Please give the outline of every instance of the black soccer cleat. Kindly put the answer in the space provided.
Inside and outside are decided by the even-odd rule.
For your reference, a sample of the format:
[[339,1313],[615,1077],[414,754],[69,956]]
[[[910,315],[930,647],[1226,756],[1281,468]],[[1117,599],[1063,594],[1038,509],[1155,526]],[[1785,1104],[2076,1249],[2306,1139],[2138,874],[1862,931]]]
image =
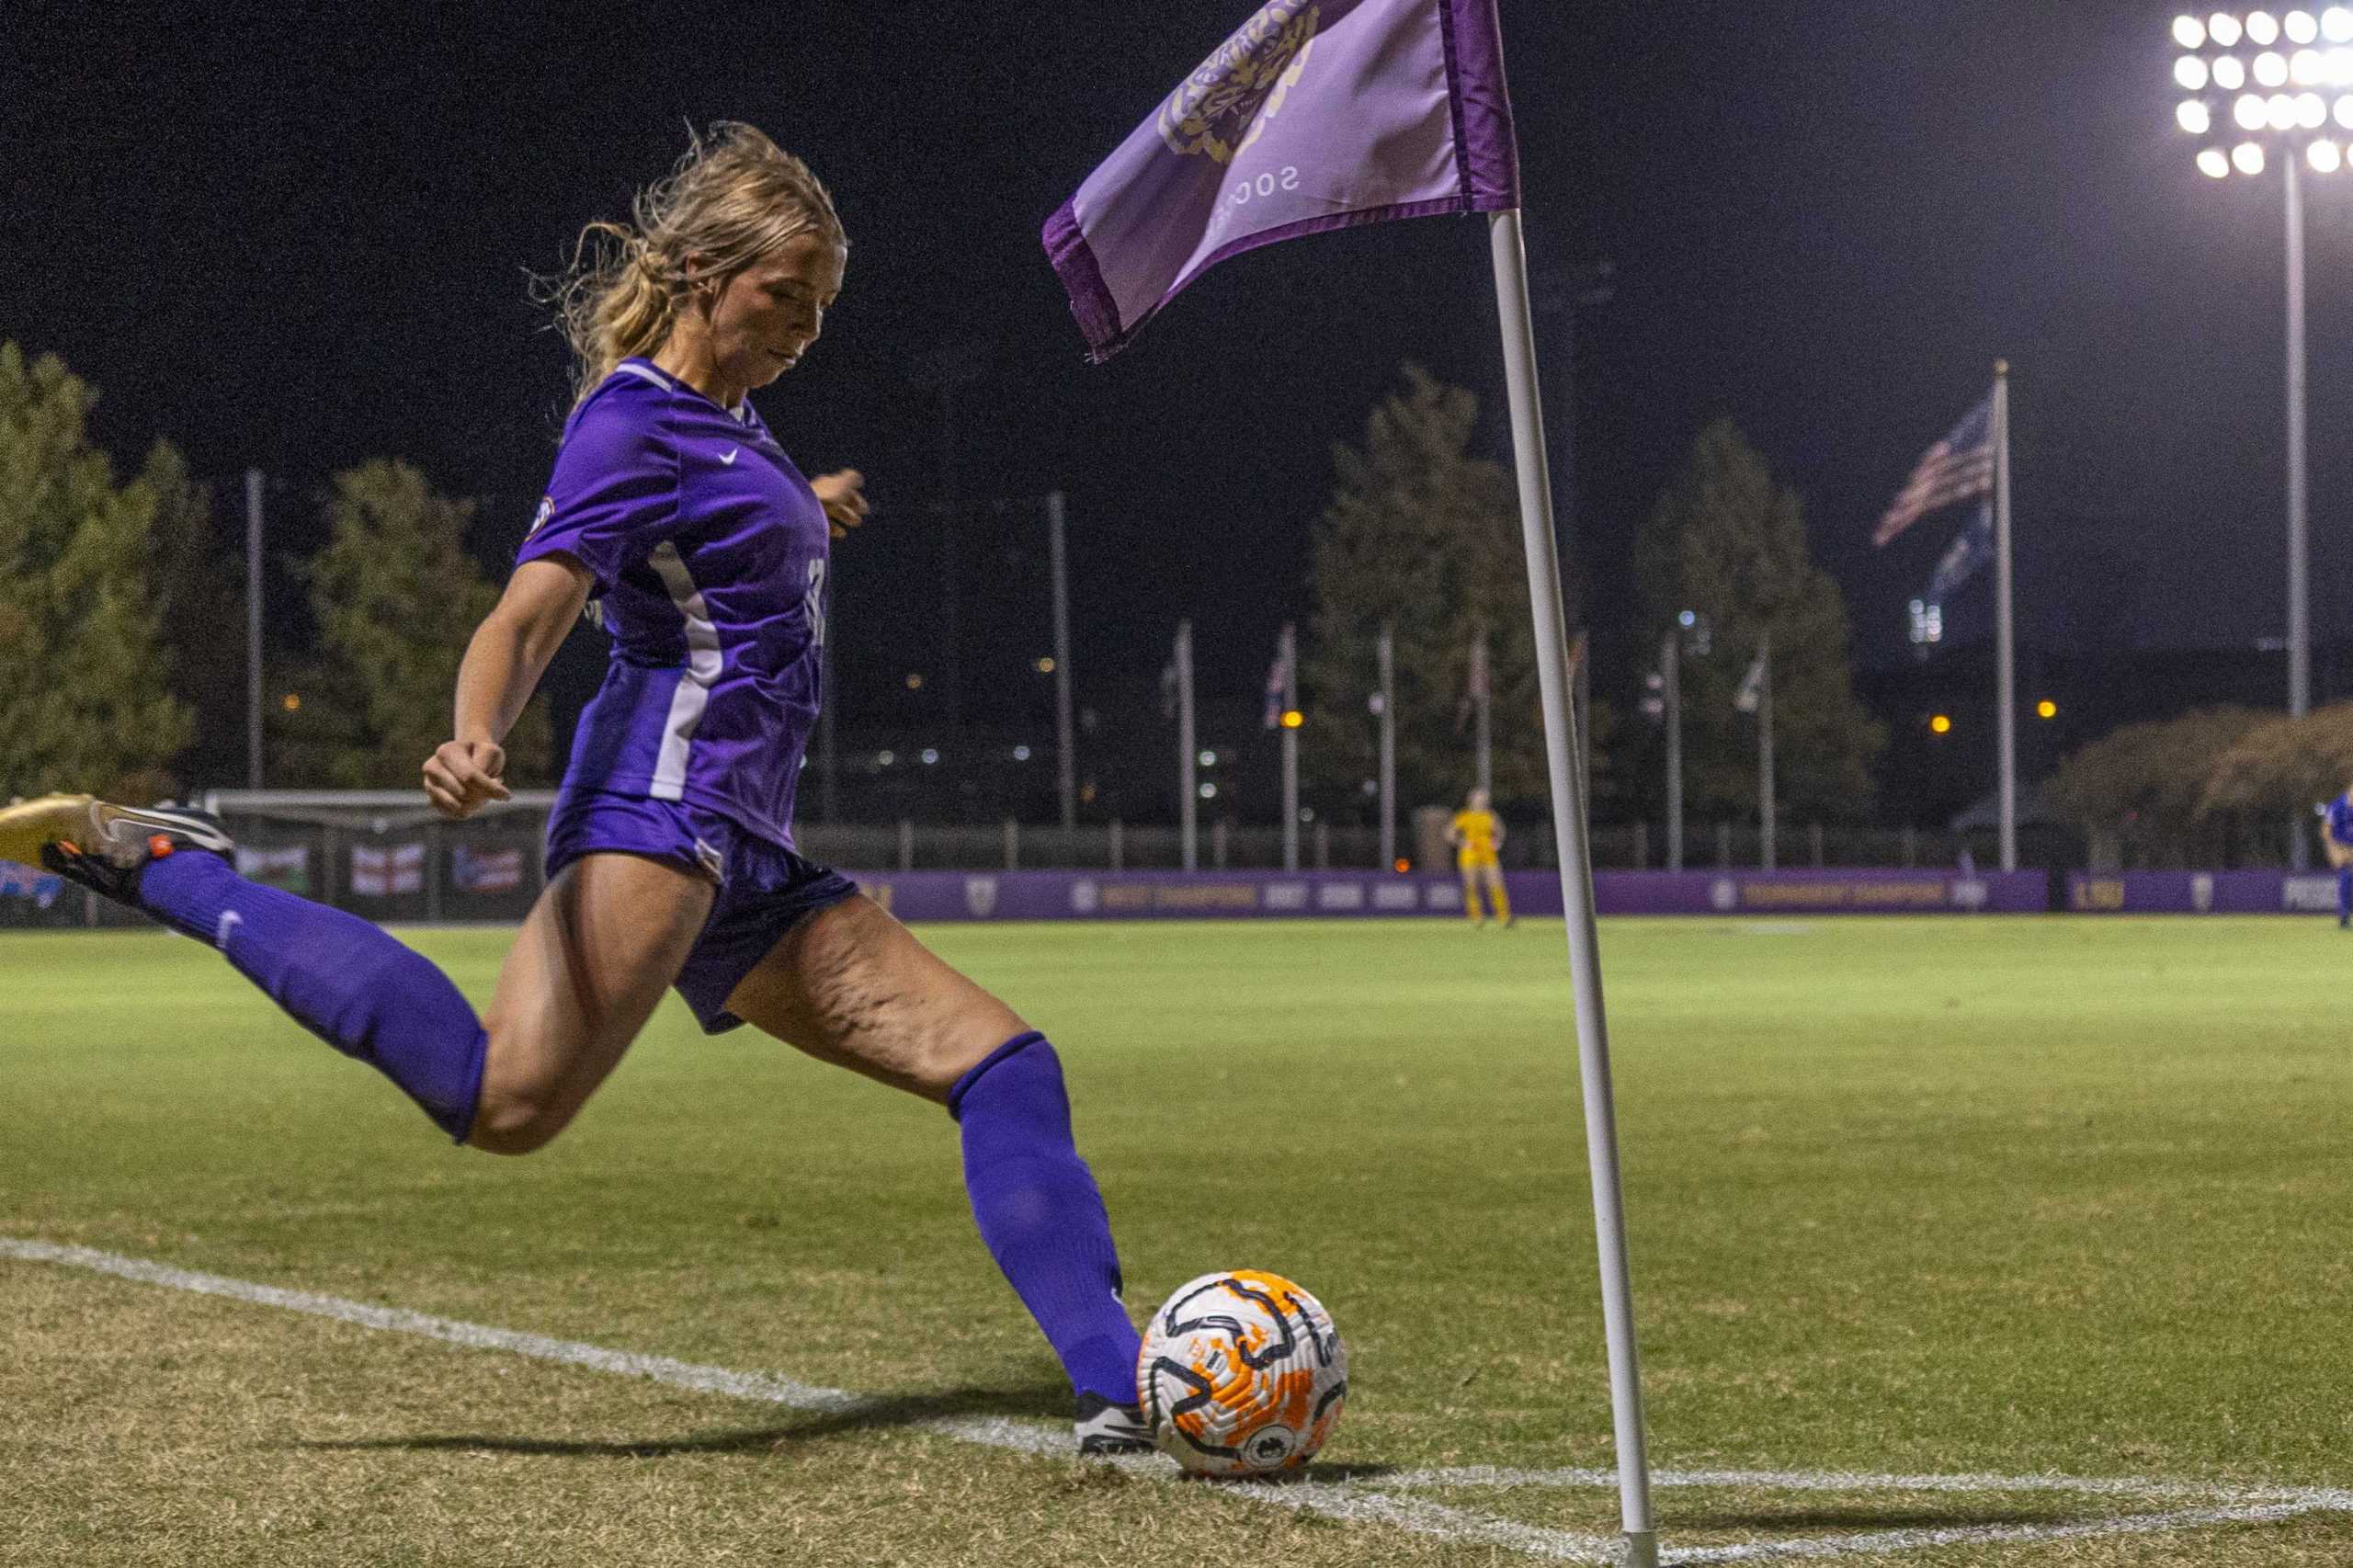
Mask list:
[[1120,1404],[1092,1393],[1078,1394],[1074,1429],[1080,1457],[1108,1457],[1148,1454],[1155,1449],[1153,1436],[1137,1403]]
[[136,908],[139,879],[150,862],[187,849],[229,857],[234,843],[210,813],[175,808],[131,808],[102,801],[87,795],[50,795],[0,808],[0,859],[41,866],[119,903]]

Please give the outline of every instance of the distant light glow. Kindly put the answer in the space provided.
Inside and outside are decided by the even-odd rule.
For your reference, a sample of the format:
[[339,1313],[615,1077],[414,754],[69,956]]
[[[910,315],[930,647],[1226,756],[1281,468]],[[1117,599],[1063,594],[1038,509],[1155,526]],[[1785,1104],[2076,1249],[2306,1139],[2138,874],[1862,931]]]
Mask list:
[[937,749],[926,747],[920,754],[921,760],[926,766],[938,764],[940,755]]
[[2282,93],[2271,96],[2267,101],[2267,121],[2273,130],[2285,131],[2293,129],[2299,121],[2299,111],[2295,97]]
[[2211,63],[2211,72],[2213,84],[2220,89],[2235,92],[2246,85],[2245,67],[2235,56],[2223,55]]
[[2256,56],[2252,67],[2253,79],[2262,86],[2274,88],[2285,85],[2289,75],[2288,59],[2275,51],[2266,51]]
[[1199,787],[1198,793],[1202,800],[1211,800],[1216,798],[1218,791],[1218,786],[1213,782],[1202,782]]
[[2324,81],[2326,70],[2325,58],[2319,51],[2308,48],[2298,50],[2290,59],[2290,74],[2291,82],[2296,85],[2306,86],[2318,85]]
[[886,767],[892,766],[895,761],[894,752],[886,749],[879,752],[876,758],[878,766]]
[[1217,755],[1214,750],[1204,748],[1197,754],[1197,764],[1203,767],[1213,767],[1217,760]]
[[2267,111],[2264,98],[2248,93],[2238,97],[2234,104],[2234,118],[2241,128],[2247,131],[2257,131],[2263,129],[2267,121]]
[[1934,734],[1942,735],[1949,733],[1952,727],[1952,722],[1949,716],[1940,713],[1932,716],[1929,722],[1929,728]]
[[2213,43],[2226,49],[2235,46],[2240,40],[2242,30],[2236,18],[2226,13],[2216,13],[2210,17],[2206,25],[2208,32]]
[[1016,744],[1012,751],[1014,761],[1028,761],[1031,756],[1031,748],[1026,744]]
[[2311,142],[2307,149],[2307,157],[2311,166],[2317,172],[2326,174],[2337,172],[2343,165],[2343,154],[2338,145],[2333,142],[2323,140]]
[[2334,111],[2334,117],[2337,124],[2349,130],[2353,130],[2353,95],[2337,98]]
[[2191,99],[2183,101],[2177,108],[2177,121],[2184,131],[2194,135],[2205,135],[2211,129],[2211,114],[2203,100]]
[[2324,56],[2323,80],[2328,85],[2338,86],[2353,85],[2353,47],[2338,47],[2328,50]]
[[2322,33],[2329,41],[2340,43],[2353,41],[2353,11],[2344,6],[2332,6],[2323,12],[2320,20]]
[[1057,665],[1051,655],[1040,656],[1034,662],[1034,665],[1039,674],[1053,674]]
[[2036,711],[2038,718],[2047,721],[2056,718],[2058,710],[2056,703],[2046,698],[2038,702]]
[[2317,93],[2304,93],[2296,98],[2297,123],[2304,129],[2318,129],[2328,120],[2328,107],[2325,99]]
[[1280,723],[1283,728],[1292,730],[1301,729],[1303,724],[1303,713],[1297,710],[1286,710],[1280,715]]
[[1411,870],[1411,861],[1402,857],[1393,861],[1393,870],[1399,874],[1408,874]]
[[2319,29],[2315,17],[2307,11],[2290,11],[2283,19],[2283,30],[2290,40],[2297,44],[2309,44],[2316,39]]
[[2231,155],[2233,165],[2242,173],[2252,176],[2262,174],[2265,165],[2264,151],[2258,143],[2244,142],[2234,148]]
[[2231,166],[2227,155],[2219,148],[2209,147],[2200,151],[2197,158],[2197,167],[2203,173],[2213,178],[2224,178],[2229,175]]
[[2189,55],[2177,59],[2174,74],[2176,81],[2182,89],[2192,92],[2200,91],[2206,86],[2210,78],[2206,62],[2199,56]]
[[905,689],[912,690],[920,690],[924,684],[924,676],[918,673],[909,673],[904,679]]
[[2207,36],[2204,25],[2194,16],[2184,15],[2176,17],[2172,25],[2172,36],[2178,46],[2186,50],[2196,50],[2204,47]]
[[2256,11],[2249,14],[2245,20],[2245,32],[2249,41],[2260,46],[2272,44],[2278,38],[2280,32],[2277,20],[2266,12]]

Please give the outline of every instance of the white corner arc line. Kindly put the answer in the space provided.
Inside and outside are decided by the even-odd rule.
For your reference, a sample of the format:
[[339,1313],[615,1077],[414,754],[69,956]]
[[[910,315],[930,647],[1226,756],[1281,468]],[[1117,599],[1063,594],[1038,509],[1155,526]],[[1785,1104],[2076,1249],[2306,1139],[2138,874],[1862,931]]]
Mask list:
[[[0,1257],[67,1266],[143,1283],[296,1312],[359,1326],[653,1381],[665,1385],[808,1411],[839,1413],[888,1406],[889,1402],[764,1373],[751,1373],[644,1355],[222,1277],[81,1246],[0,1237]],[[1460,1542],[1495,1545],[1541,1559],[1600,1565],[1618,1561],[1615,1538],[1554,1529],[1489,1517],[1419,1499],[1390,1496],[1350,1483],[1309,1481],[1279,1484],[1221,1486],[1221,1495],[1321,1514],[1348,1522],[1381,1524]],[[941,1417],[911,1425],[955,1440],[1035,1456],[1068,1456],[1070,1432],[1005,1417]],[[1174,1461],[1154,1456],[1113,1461],[1131,1471],[1173,1480],[1177,1472]]]

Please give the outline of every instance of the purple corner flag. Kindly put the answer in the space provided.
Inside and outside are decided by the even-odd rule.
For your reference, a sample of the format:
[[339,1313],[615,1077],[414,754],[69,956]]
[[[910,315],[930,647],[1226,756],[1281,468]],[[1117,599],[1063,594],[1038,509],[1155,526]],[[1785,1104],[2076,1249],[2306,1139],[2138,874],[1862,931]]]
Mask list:
[[1268,0],[1142,123],[1049,220],[1042,238],[1096,362],[1125,347],[1153,313],[1211,266],[1243,251],[1303,234],[1412,216],[1505,210],[1519,205],[1518,161],[1494,0]]

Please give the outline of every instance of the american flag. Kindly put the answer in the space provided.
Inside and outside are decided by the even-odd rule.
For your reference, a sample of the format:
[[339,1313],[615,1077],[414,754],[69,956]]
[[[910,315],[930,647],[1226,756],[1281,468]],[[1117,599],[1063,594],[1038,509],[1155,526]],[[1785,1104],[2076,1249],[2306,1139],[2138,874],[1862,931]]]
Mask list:
[[1882,547],[1926,515],[1948,506],[1989,493],[1993,486],[1995,464],[1991,394],[1964,416],[1947,437],[1927,449],[1880,522],[1871,542]]

